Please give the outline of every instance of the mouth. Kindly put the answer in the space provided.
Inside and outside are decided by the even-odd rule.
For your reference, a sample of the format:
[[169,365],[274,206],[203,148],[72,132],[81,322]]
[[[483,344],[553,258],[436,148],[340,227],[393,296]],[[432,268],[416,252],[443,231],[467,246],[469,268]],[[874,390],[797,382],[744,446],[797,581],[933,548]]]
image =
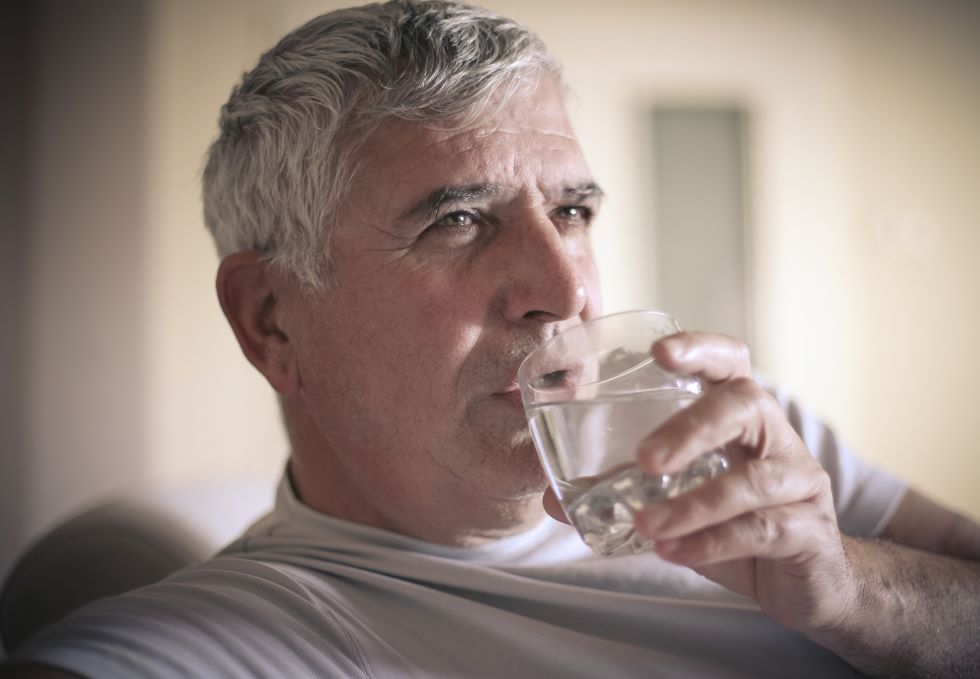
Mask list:
[[494,397],[509,403],[523,410],[523,403],[520,390],[516,380],[515,380],[501,391],[494,393]]
[[[509,366],[507,371],[499,374],[506,379],[497,383],[497,388],[492,394],[493,399],[510,403],[523,411],[523,402],[518,377],[519,371],[526,361],[527,357],[539,348],[542,342],[548,339],[547,337],[530,339],[513,345],[500,352],[501,363]],[[554,372],[564,375],[574,372],[567,367],[568,360],[566,356],[562,363],[562,368]]]

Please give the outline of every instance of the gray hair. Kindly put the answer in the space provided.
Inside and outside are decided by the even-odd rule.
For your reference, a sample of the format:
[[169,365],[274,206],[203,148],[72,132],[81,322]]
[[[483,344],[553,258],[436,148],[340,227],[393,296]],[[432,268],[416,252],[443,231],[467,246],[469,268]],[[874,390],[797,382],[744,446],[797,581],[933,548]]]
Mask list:
[[329,234],[355,173],[357,148],[387,118],[427,122],[451,119],[462,128],[475,122],[491,101],[503,102],[536,74],[547,73],[560,82],[560,67],[537,36],[517,23],[483,9],[441,0],[395,0],[385,3],[336,11],[317,17],[281,39],[242,80],[220,112],[220,135],[210,148],[203,176],[204,218],[221,256],[244,250],[255,250],[310,288],[322,290],[324,273],[329,272]]

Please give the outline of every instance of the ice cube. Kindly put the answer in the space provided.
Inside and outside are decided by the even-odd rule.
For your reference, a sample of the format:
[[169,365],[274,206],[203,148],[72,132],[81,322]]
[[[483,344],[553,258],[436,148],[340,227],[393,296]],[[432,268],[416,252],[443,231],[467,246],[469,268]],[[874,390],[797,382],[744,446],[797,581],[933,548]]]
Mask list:
[[646,475],[633,465],[609,471],[605,477],[593,478],[571,485],[587,486],[586,490],[572,500],[566,509],[569,517],[587,544],[599,555],[609,555],[625,545],[635,553],[650,551],[652,542],[634,533],[633,514],[646,506],[691,490],[707,480],[727,471],[729,465],[724,455],[718,451],[713,451],[700,457],[685,470],[675,475]]

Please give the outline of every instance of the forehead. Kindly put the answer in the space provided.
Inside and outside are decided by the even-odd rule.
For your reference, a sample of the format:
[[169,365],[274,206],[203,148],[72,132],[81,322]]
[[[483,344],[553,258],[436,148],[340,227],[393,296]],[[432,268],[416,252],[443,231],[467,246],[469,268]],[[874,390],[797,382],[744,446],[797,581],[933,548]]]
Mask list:
[[502,104],[491,104],[476,122],[465,127],[454,126],[454,121],[428,123],[398,120],[384,122],[360,149],[358,169],[352,187],[352,199],[357,193],[369,192],[376,202],[385,192],[395,199],[422,191],[450,185],[492,183],[517,189],[534,185],[543,191],[552,186],[589,181],[589,173],[568,119],[558,88],[549,78],[516,94]]

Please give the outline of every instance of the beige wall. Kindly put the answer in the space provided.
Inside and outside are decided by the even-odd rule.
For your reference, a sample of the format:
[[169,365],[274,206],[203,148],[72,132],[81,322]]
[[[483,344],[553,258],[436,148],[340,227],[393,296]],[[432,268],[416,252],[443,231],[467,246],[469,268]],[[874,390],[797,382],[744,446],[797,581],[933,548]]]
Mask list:
[[145,446],[148,474],[156,480],[177,482],[226,474],[279,473],[287,448],[278,420],[273,392],[245,361],[219,309],[213,287],[217,258],[201,217],[199,178],[206,149],[216,133],[218,112],[239,76],[289,27],[272,2],[152,2],[148,41],[148,183],[146,256],[148,260],[143,289],[148,309],[147,351],[152,358],[145,364],[147,395]]
[[[2,375],[3,407],[0,411],[0,498],[3,514],[0,537],[0,575],[21,543],[42,524],[92,495],[144,474],[143,427],[147,392],[142,369],[150,359],[145,350],[143,290],[143,173],[146,169],[141,34],[143,5],[122,0],[95,0],[87,5],[65,1],[5,4],[2,24],[17,12],[18,35],[4,46],[17,45],[16,54],[4,55],[3,109],[14,106],[21,110],[17,120],[5,118],[0,152],[5,170],[2,219],[4,250],[3,350],[18,352],[5,357]],[[14,70],[24,87],[9,87]]]
[[[980,249],[980,124],[980,5],[969,2],[920,3],[879,0],[846,3],[703,0],[692,2],[501,1],[484,3],[531,24],[562,59],[575,92],[572,108],[584,148],[610,197],[595,238],[608,310],[657,305],[656,278],[648,263],[657,238],[649,200],[650,169],[644,116],[655,102],[739,102],[751,114],[754,350],[757,366],[839,426],[845,438],[867,456],[962,510],[980,518],[980,496],[972,488],[980,473],[972,412],[979,402],[980,360],[973,348],[980,343],[980,272],[970,261]],[[200,219],[198,178],[203,154],[215,130],[217,111],[237,77],[284,31],[333,3],[159,0],[145,4],[145,39],[133,48],[146,76],[140,80],[140,159],[110,152],[95,163],[51,169],[61,173],[95,173],[90,181],[103,182],[116,173],[139,180],[137,215],[121,234],[108,225],[78,241],[54,229],[32,259],[33,344],[37,346],[30,416],[37,432],[53,427],[35,443],[63,449],[70,440],[80,459],[100,459],[97,484],[43,452],[33,457],[34,503],[24,522],[33,530],[94,491],[147,479],[176,483],[218,475],[277,473],[287,453],[272,394],[241,356],[213,298],[215,260]],[[71,318],[112,360],[84,361],[65,351],[64,318]],[[87,208],[92,194],[52,193],[64,213]],[[129,198],[100,201],[93,214],[116,224]],[[56,122],[66,114],[51,100],[43,113]],[[104,40],[96,29],[78,39]],[[58,191],[63,179],[37,190]]]

